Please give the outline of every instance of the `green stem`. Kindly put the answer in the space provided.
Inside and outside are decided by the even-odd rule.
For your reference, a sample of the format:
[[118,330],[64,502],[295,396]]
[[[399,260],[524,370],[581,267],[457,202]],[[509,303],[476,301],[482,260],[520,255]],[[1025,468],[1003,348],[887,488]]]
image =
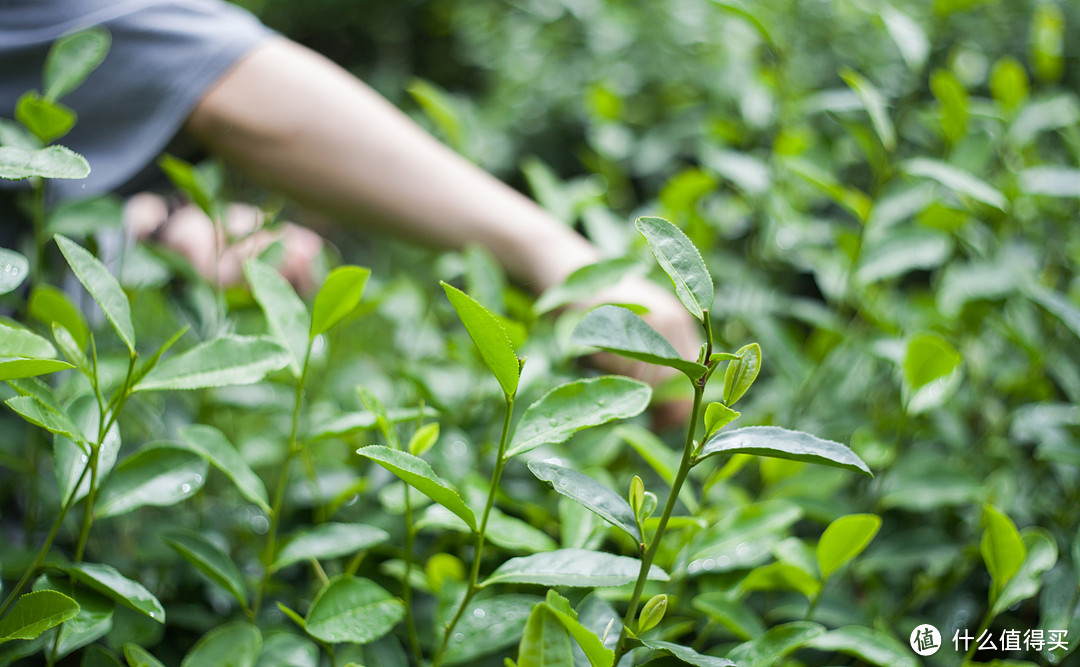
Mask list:
[[259,584],[252,609],[253,615],[257,616],[263,602],[272,572],[271,566],[276,556],[277,543],[276,539],[285,492],[288,482],[288,476],[291,463],[298,451],[297,441],[300,413],[302,404],[303,390],[308,372],[313,340],[309,338],[301,373],[296,386],[287,454],[280,470],[271,508],[266,550],[264,554],[264,572]]
[[32,267],[32,279],[35,284],[41,283],[43,272],[46,240],[45,233],[44,181],[36,177],[33,181],[33,205],[32,210],[36,255],[35,261]]
[[693,405],[681,462],[673,483],[657,528],[642,559],[638,577],[623,621],[623,625],[616,648],[614,664],[618,665],[622,657],[628,651],[627,644],[629,629],[635,618],[649,573],[668,523],[677,503],[679,494],[693,464],[694,436],[704,392],[704,383],[695,382]]
[[101,442],[104,438],[103,434],[99,439],[99,443],[92,447],[88,466],[90,473],[90,484],[86,499],[83,519],[75,555],[75,562],[79,563],[82,561],[91,526],[93,521],[93,508],[97,491],[97,476]]
[[[404,488],[405,518],[405,570],[402,596],[406,611],[406,628],[408,640],[416,665],[421,665],[423,657],[415,621],[415,617],[412,602],[412,588],[410,579],[412,574],[415,542],[415,532],[413,520],[413,511],[410,494],[410,487],[406,484]],[[421,400],[417,418],[416,429],[418,430],[423,427],[424,405],[423,400]],[[394,428],[389,423],[387,428]]]
[[962,664],[966,664],[970,662],[977,648],[979,639],[988,628],[993,617],[992,614],[992,606],[987,611],[982,620],[978,629],[975,634],[975,639],[972,640],[966,653]]
[[466,590],[458,609],[445,630],[442,641],[433,661],[433,667],[440,667],[452,632],[476,592],[487,524],[504,467],[507,461],[506,452],[515,396],[507,394],[505,411],[497,458],[483,514],[476,536],[475,552]]

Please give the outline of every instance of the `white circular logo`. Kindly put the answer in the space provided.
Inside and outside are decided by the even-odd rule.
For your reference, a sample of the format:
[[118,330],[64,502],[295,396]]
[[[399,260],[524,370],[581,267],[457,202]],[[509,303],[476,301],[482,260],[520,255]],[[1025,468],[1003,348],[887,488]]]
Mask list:
[[909,641],[911,647],[914,652],[921,656],[927,656],[932,655],[938,651],[941,646],[941,636],[938,630],[935,626],[928,624],[921,624],[912,631]]

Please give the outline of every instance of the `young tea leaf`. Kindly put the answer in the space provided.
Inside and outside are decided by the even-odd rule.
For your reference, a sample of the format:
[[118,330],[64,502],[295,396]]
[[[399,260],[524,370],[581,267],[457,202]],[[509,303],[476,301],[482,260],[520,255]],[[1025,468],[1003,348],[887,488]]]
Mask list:
[[896,134],[894,126],[888,114],[886,99],[878,89],[868,80],[860,74],[851,69],[845,69],[840,72],[841,78],[858,96],[869,116],[874,129],[885,149],[891,152],[896,146]]
[[574,667],[573,655],[570,634],[545,602],[534,607],[526,623],[519,646],[517,667]]
[[756,343],[752,343],[745,346],[736,352],[736,359],[729,362],[725,374],[724,383],[723,400],[726,405],[731,406],[741,398],[757,378],[761,367],[761,353],[760,346]]
[[81,608],[73,599],[56,591],[42,590],[22,595],[4,618],[0,620],[0,644],[17,639],[32,640],[47,630],[75,617]]
[[755,591],[794,590],[808,598],[813,598],[821,590],[821,583],[815,577],[796,565],[777,561],[754,569],[743,578],[739,585],[739,590],[745,592]]
[[421,456],[431,448],[436,442],[439,436],[440,429],[438,422],[432,422],[421,427],[414,433],[408,442],[407,451],[414,456]]
[[832,573],[857,556],[867,547],[877,533],[881,525],[881,517],[871,514],[853,514],[840,517],[832,522],[824,531],[818,543],[816,553],[822,580],[828,579]]
[[625,499],[599,482],[584,474],[572,469],[541,461],[528,461],[528,468],[538,479],[550,483],[557,492],[577,502],[618,528],[622,529],[638,543],[643,541],[636,522],[633,510]]
[[520,373],[520,367],[518,359],[505,330],[491,313],[470,296],[443,281],[443,289],[481,355],[485,363],[495,376],[507,397],[516,394]]
[[313,637],[332,644],[342,642],[366,644],[386,635],[405,615],[404,605],[385,590],[372,581],[348,575],[342,575],[333,579],[317,595],[306,618],[306,630]]
[[247,605],[247,589],[242,575],[228,554],[201,534],[190,530],[173,529],[163,534],[163,539],[166,543],[204,575],[227,591],[246,609]]
[[728,454],[743,453],[814,463],[851,470],[873,476],[866,464],[846,446],[836,442],[822,439],[806,433],[770,426],[752,426],[716,434],[705,441],[695,465],[709,456],[724,453]]
[[28,91],[22,95],[16,103],[15,112],[15,118],[45,144],[49,143],[66,135],[73,127],[77,118],[75,112],[66,106],[42,97],[35,91]]
[[215,628],[203,636],[183,659],[180,667],[201,667],[205,665],[227,665],[231,667],[254,667],[262,649],[262,637],[260,631],[256,626],[244,621],[236,621]]
[[554,444],[562,442],[578,431],[614,420],[632,417],[641,413],[648,405],[651,398],[651,390],[649,386],[641,382],[618,376],[601,377],[574,381],[557,387],[529,406],[517,426],[506,457],[523,453],[545,444]]
[[311,325],[306,307],[288,281],[274,268],[256,259],[250,259],[244,263],[244,271],[255,298],[264,313],[270,329],[276,339],[290,350],[289,367],[295,377],[299,377],[306,357],[309,342],[308,331]]
[[458,493],[439,478],[431,467],[423,460],[410,454],[382,446],[368,446],[357,450],[358,454],[371,459],[462,519],[474,532],[477,528],[475,515]]
[[998,594],[1014,575],[1018,572],[1026,557],[1026,547],[1013,522],[1004,514],[988,503],[984,508],[983,517],[985,528],[980,544],[980,551],[994,584],[992,599]]
[[1058,558],[1057,542],[1049,532],[1043,528],[1031,527],[1020,532],[1026,553],[1023,563],[1012,578],[1004,585],[994,600],[990,612],[993,617],[999,615],[1017,603],[1036,595],[1042,585],[1042,575],[1055,566]]
[[761,636],[737,646],[729,652],[727,658],[741,667],[772,667],[782,663],[785,656],[826,632],[826,628],[818,623],[799,621],[774,626]]
[[290,362],[290,354],[281,344],[267,337],[255,336],[227,335],[198,345],[159,364],[134,386],[133,391],[168,390],[184,390],[235,385],[253,384],[263,379],[269,372],[283,368]]
[[698,250],[686,235],[677,227],[669,221],[655,217],[639,217],[636,222],[637,229],[645,238],[655,258],[673,282],[677,296],[690,313],[700,321],[706,312],[712,308],[714,289],[711,277]]
[[131,356],[135,356],[135,334],[131,319],[131,311],[128,299],[117,280],[100,261],[89,252],[71,240],[58,234],[53,237],[76,276],[97,303],[118,335],[127,347]]
[[732,422],[739,417],[741,413],[730,408],[722,403],[714,402],[708,405],[705,413],[704,420],[706,436],[710,435]]
[[605,305],[590,311],[574,330],[570,340],[577,344],[595,347],[627,357],[646,362],[675,368],[695,380],[707,371],[704,365],[683,359],[671,344],[641,318],[630,310],[616,306]]
[[929,333],[916,336],[908,342],[902,367],[904,381],[912,390],[916,390],[938,379],[949,375],[961,364],[961,356],[943,337],[935,333]]
[[601,639],[595,633],[580,622],[577,613],[571,608],[568,600],[549,589],[546,602],[538,606],[547,607],[548,611],[566,630],[577,643],[588,660],[591,667],[612,667],[614,660],[614,651],[606,647]]
[[[515,558],[506,561],[480,585],[484,587],[501,583],[511,583],[579,587],[620,586],[636,580],[640,567],[640,560],[603,552],[580,549],[560,549],[553,551]],[[648,580],[669,581],[669,575],[654,564],[648,572]]]
[[309,336],[312,338],[330,329],[356,309],[362,297],[366,284],[371,273],[370,269],[350,265],[335,268],[328,276],[316,297],[313,307]]

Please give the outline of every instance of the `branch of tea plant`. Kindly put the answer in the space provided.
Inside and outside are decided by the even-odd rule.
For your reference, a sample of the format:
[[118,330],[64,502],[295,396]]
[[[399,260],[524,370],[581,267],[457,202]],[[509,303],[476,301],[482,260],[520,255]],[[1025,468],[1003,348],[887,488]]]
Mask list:
[[[978,629],[975,634],[975,638],[980,638],[988,628],[993,618],[992,611],[993,599],[980,624]],[[972,641],[963,659],[962,664],[966,665],[970,663],[973,656],[978,647],[977,641]]]
[[442,662],[451,634],[477,590],[477,584],[485,539],[486,526],[493,506],[500,479],[507,460],[506,453],[512,413],[515,399],[515,395],[506,395],[506,405],[498,452],[489,490],[481,520],[476,536],[476,545],[474,551],[474,558],[469,576],[467,588],[460,604],[451,621],[447,626],[440,646],[434,658],[433,667],[439,667]]
[[44,249],[47,241],[45,230],[44,181],[36,177],[33,181],[33,201],[32,210],[34,235],[36,250],[36,259],[32,267],[32,281],[36,284],[41,282],[45,253]]
[[[412,603],[412,590],[411,581],[416,533],[413,520],[413,511],[410,494],[410,487],[406,484],[404,488],[405,520],[405,543],[404,547],[405,571],[403,582],[402,598],[406,609],[406,628],[408,640],[416,664],[421,666],[423,658],[419,640]],[[423,425],[424,403],[421,399],[418,412],[416,428],[419,430]],[[387,428],[394,428],[388,424]]]
[[694,399],[682,457],[678,471],[672,485],[656,530],[642,559],[638,577],[623,622],[623,628],[616,646],[614,664],[617,665],[628,649],[626,645],[631,625],[634,621],[648,575],[670,518],[676,505],[681,488],[694,462],[694,436],[704,392],[706,378],[703,376],[700,381],[694,381]]
[[265,568],[256,593],[255,601],[251,608],[253,615],[257,616],[265,595],[271,574],[271,566],[276,556],[276,539],[286,486],[287,486],[289,469],[293,459],[298,452],[297,439],[304,387],[309,368],[313,341],[309,339],[301,372],[296,386],[287,454],[280,470],[277,484],[271,506],[267,544],[264,556]]

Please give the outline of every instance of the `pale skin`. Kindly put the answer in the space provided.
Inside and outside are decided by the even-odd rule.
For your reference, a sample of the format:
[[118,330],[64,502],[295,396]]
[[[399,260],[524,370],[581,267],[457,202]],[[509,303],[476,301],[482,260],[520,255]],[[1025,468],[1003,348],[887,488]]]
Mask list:
[[[184,129],[209,149],[262,184],[329,218],[439,247],[458,248],[476,242],[488,248],[513,278],[536,293],[561,282],[571,271],[598,260],[598,252],[589,242],[527,198],[448,149],[365,84],[324,57],[285,38],[274,38],[241,60],[196,106]],[[686,357],[696,357],[700,344],[695,323],[668,290],[645,279],[635,277],[596,295],[594,302],[632,302],[648,308],[647,319]],[[609,359],[604,365],[655,382],[663,375],[641,364],[617,366]]]

